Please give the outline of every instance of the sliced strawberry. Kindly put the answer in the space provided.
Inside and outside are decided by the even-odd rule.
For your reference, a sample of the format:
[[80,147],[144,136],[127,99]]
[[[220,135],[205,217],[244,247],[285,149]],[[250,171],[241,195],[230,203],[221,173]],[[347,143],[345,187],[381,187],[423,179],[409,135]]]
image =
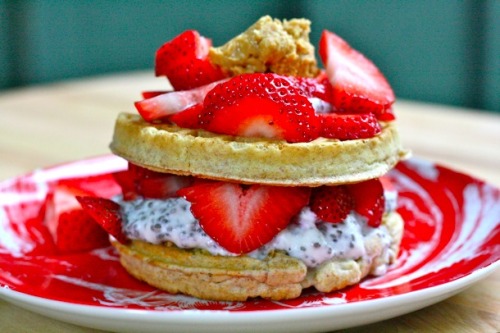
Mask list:
[[138,197],[138,193],[137,193],[135,180],[132,173],[128,170],[123,170],[125,171],[121,171],[113,173],[113,177],[120,186],[122,190],[122,196],[123,200],[128,201],[136,199]]
[[368,226],[377,227],[381,224],[382,218],[384,212],[385,204],[384,190],[381,181],[377,179],[370,180],[354,184],[348,185],[349,191],[353,197],[355,202],[354,207],[355,211],[368,219]]
[[157,172],[129,163],[128,170],[115,173],[114,176],[116,180],[120,185],[122,189],[122,195],[124,200],[133,200],[140,196],[140,197],[156,199],[163,199],[175,196],[177,191],[182,188],[191,185],[193,181],[193,178],[188,176],[182,176]]
[[384,176],[379,177],[379,179],[383,187],[384,191],[392,192],[397,190],[396,189],[393,182],[389,176],[388,175],[384,175]]
[[386,79],[376,66],[368,59],[359,52],[355,50],[341,38],[333,33],[325,30],[322,34],[319,46],[319,53],[326,69],[326,72],[333,89],[333,93],[332,103],[335,111],[339,112],[356,113],[374,113],[379,119],[388,118],[385,114],[391,107],[395,99],[394,92]]
[[309,201],[310,190],[306,188],[292,187],[278,187],[258,185],[247,186],[233,183],[215,182],[202,182],[181,190],[177,193],[191,202],[191,210],[194,216],[198,219],[201,226],[208,235],[228,251],[238,254],[247,253],[254,250],[267,243],[289,224],[291,218],[299,212]]
[[86,212],[81,209],[75,209],[62,213],[59,217],[56,235],[56,248],[62,253],[68,253],[88,251],[98,248],[109,246],[109,236]]
[[127,243],[127,239],[122,230],[122,218],[120,205],[108,199],[90,196],[77,196],[76,198],[81,205],[84,211],[102,227],[107,233],[111,235],[121,243]]
[[227,81],[225,80],[218,80],[220,81],[213,82],[206,85],[188,90],[168,92],[163,94],[160,94],[144,100],[135,103],[136,108],[144,120],[150,122],[164,119],[170,115],[178,113],[198,104],[202,103],[207,93],[220,83]]
[[346,114],[328,113],[319,115],[322,121],[320,137],[331,138],[342,140],[348,140],[370,138],[381,132],[381,126],[374,114],[370,113],[362,114]]
[[338,186],[324,186],[317,188],[312,191],[310,207],[311,209],[322,221],[334,223],[340,223],[345,219],[354,206],[353,198],[348,189],[347,186],[342,185]]
[[55,241],[57,241],[57,233],[60,217],[63,213],[81,208],[75,196],[80,195],[91,195],[91,193],[82,189],[71,181],[67,180],[63,180],[55,184],[53,188],[49,192],[46,197],[44,213],[45,214],[44,218],[45,224],[50,232]]
[[199,120],[201,113],[203,110],[203,103],[199,103],[183,111],[172,115],[169,120],[178,126],[184,128],[196,129],[199,128]]
[[293,85],[304,91],[307,97],[314,97],[319,98],[325,101],[330,101],[332,98],[332,87],[326,74],[327,72],[321,71],[319,75],[315,78],[297,77],[289,78],[295,81]]
[[183,90],[195,88],[221,79],[226,76],[219,67],[211,63],[208,57],[209,49],[212,44],[211,40],[202,36],[196,30],[187,30],[162,46],[156,53],[155,66],[155,72],[157,76],[166,76],[175,90]]
[[147,99],[151,98],[164,94],[171,92],[171,91],[162,90],[159,90],[155,91],[143,91],[142,94],[143,99]]
[[393,110],[392,107],[387,109],[382,114],[378,114],[378,119],[381,121],[391,121],[396,119],[394,118],[396,118]]
[[176,175],[167,173],[158,172],[151,170],[129,163],[129,168],[135,183],[135,187],[137,194],[145,198],[163,199],[175,196],[177,191],[183,187],[190,186],[193,182],[193,177]]
[[237,136],[274,138],[283,139],[289,142],[308,142],[318,137],[320,128],[320,122],[305,94],[302,90],[294,86],[295,82],[287,77],[269,73],[256,73],[237,76],[224,83],[218,85],[208,93],[204,101],[204,109],[200,116],[200,127],[212,132]]
[[38,231],[41,236],[50,235],[51,241],[47,241],[45,245],[47,251],[52,247],[62,253],[66,253],[78,251],[84,251],[108,245],[107,234],[103,232],[101,227],[82,211],[80,205],[74,196],[84,196],[93,195],[96,187],[100,189],[100,193],[107,197],[111,197],[119,191],[118,187],[112,177],[99,175],[79,178],[71,178],[63,179],[51,185],[44,204],[40,212],[43,223],[43,229],[41,225]]
[[174,175],[170,174],[164,174],[162,177],[141,179],[137,181],[137,190],[139,194],[145,198],[160,199],[170,198],[171,197],[176,196],[177,191],[192,184],[192,177]]

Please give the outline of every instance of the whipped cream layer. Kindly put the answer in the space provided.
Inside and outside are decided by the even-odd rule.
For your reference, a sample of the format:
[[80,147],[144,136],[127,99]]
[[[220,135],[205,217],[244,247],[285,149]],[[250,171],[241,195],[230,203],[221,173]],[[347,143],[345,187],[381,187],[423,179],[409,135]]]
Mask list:
[[[374,228],[368,226],[364,218],[352,211],[342,223],[329,223],[321,221],[308,207],[304,207],[294,220],[271,241],[260,248],[246,255],[263,260],[273,250],[280,250],[302,261],[309,267],[316,267],[332,258],[349,259],[358,259],[366,255],[365,246],[366,240],[371,237],[380,238],[387,256],[391,255],[390,250],[391,238],[385,226]],[[237,255],[224,249],[203,231],[198,221],[192,214],[190,210],[190,203],[183,198],[176,197],[167,199],[139,199],[131,201],[120,201],[124,221],[122,227],[126,236],[131,239],[141,240],[155,244],[160,244],[168,241],[180,248],[188,249],[197,248],[206,250],[213,255],[232,256]],[[386,212],[394,211],[396,204],[396,192],[386,192]],[[380,273],[386,270],[380,266]]]

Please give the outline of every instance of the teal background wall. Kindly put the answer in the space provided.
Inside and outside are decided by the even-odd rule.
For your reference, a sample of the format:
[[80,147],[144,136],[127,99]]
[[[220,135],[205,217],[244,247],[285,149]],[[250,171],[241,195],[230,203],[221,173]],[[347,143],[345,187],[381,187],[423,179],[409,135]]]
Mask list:
[[214,45],[220,45],[266,14],[280,18],[307,17],[313,21],[311,40],[316,46],[323,28],[335,31],[374,61],[386,75],[399,97],[403,98],[491,110],[500,112],[500,0],[473,1],[435,0],[404,1],[396,0],[339,0],[335,1],[317,0],[266,1],[262,0],[175,1],[75,0],[0,0],[0,89],[4,89],[71,78],[130,70],[152,68],[156,49],[163,43],[185,30],[192,28],[213,39]]

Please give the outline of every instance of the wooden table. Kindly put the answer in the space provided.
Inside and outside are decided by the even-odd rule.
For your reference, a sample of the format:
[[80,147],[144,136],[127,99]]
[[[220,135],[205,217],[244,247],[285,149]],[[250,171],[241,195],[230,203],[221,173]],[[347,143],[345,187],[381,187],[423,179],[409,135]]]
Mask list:
[[[165,80],[154,78],[152,72],[136,72],[0,92],[0,180],[25,173],[33,169],[108,153],[108,147],[116,114],[122,111],[134,111],[133,102],[140,99],[140,91],[145,90],[165,89]],[[414,155],[433,160],[458,170],[465,171],[500,187],[500,115],[472,110],[406,101],[398,101],[396,106],[403,142],[413,150]],[[496,270],[492,275],[461,293],[442,302],[416,312],[378,323],[345,331],[350,332],[412,332],[416,331],[435,332],[500,332],[500,271]],[[96,332],[91,330],[50,319],[27,311],[0,300],[0,332]]]

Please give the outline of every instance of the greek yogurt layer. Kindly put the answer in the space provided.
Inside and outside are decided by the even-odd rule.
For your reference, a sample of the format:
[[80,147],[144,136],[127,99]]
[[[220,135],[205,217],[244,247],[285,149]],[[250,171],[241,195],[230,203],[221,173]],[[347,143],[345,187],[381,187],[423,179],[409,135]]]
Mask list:
[[[342,223],[329,223],[323,222],[306,206],[287,227],[273,238],[275,239],[247,255],[260,259],[264,258],[273,250],[283,250],[289,255],[303,261],[309,267],[317,267],[322,263],[333,258],[346,259],[358,259],[366,255],[365,248],[365,241],[370,237],[376,237],[381,239],[385,255],[389,255],[391,240],[388,230],[383,226],[376,228],[369,227],[364,218],[352,211]],[[124,220],[122,228],[126,236],[131,239],[141,240],[155,244],[160,244],[167,241],[171,242],[178,247],[187,249],[196,248],[203,249],[214,255],[236,256],[220,246],[204,232],[196,218],[191,214],[189,202],[183,198],[171,198],[169,199],[139,199],[131,201],[120,201]],[[386,195],[386,206],[387,212],[395,209],[396,197]],[[382,266],[379,273],[384,273]]]

